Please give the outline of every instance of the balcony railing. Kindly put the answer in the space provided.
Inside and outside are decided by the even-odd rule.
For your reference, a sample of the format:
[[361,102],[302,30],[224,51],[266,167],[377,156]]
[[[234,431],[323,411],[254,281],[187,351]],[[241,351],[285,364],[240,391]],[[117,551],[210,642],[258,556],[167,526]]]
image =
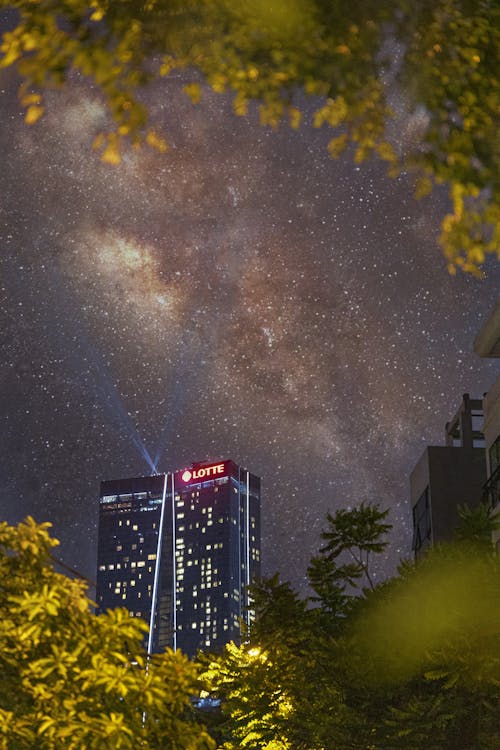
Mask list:
[[482,498],[483,502],[487,503],[491,508],[495,508],[500,502],[500,464],[495,470],[483,487],[483,494]]

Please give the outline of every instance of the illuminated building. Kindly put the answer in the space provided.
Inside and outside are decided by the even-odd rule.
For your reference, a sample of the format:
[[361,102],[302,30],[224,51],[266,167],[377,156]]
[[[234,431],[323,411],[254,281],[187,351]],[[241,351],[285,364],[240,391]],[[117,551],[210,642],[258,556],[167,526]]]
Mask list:
[[431,546],[451,539],[458,520],[457,510],[460,505],[467,505],[472,507],[481,501],[482,489],[486,476],[483,427],[483,403],[481,399],[471,399],[468,394],[464,394],[461,406],[455,416],[445,427],[445,446],[427,446],[423,454],[410,475],[410,488],[413,523],[413,538],[412,549],[417,560]]
[[[489,504],[495,516],[500,515],[500,376],[495,381],[484,397],[484,432],[486,443],[487,481],[484,487],[483,500]],[[474,350],[480,357],[500,359],[500,299],[498,301],[480,330],[474,342]],[[493,539],[497,553],[500,554],[500,530],[494,530]]]
[[97,598],[98,612],[119,606],[127,608],[132,616],[143,618],[150,626],[148,652],[158,652],[168,647],[177,648],[192,657],[199,649],[217,651],[231,640],[239,642],[242,620],[249,624],[251,616],[247,587],[260,571],[260,480],[231,460],[194,465],[182,471],[137,478],[105,481],[101,485],[98,550]]

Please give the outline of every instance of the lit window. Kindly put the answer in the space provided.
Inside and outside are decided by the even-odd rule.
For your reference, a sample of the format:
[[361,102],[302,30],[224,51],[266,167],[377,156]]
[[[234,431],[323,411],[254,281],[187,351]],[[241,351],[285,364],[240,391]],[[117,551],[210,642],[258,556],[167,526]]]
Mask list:
[[147,559],[150,560],[156,560],[156,554],[149,554]]

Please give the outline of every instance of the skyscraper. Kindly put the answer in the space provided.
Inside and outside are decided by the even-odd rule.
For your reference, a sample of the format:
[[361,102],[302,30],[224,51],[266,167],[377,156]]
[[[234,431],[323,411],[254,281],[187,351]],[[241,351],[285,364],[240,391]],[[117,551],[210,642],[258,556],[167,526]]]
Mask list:
[[193,464],[189,469],[162,475],[105,481],[101,484],[96,598],[99,612],[119,606],[125,606],[133,617],[142,617],[150,627],[148,651],[157,652],[167,647],[179,648],[191,657],[199,649],[218,651],[230,640],[239,641],[241,621],[250,622],[248,585],[260,573],[260,479],[228,459],[214,462]]

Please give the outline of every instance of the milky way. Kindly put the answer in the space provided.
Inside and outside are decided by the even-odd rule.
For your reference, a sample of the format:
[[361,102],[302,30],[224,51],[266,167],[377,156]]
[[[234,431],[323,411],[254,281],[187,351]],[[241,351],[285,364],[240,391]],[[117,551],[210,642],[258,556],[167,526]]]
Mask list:
[[496,298],[500,273],[492,263],[485,280],[449,276],[437,245],[440,220],[447,207],[444,193],[419,202],[413,200],[411,177],[389,180],[381,163],[355,165],[349,155],[335,163],[325,153],[328,133],[310,128],[273,132],[258,126],[255,117],[235,118],[226,99],[207,93],[197,108],[180,92],[180,82],[166,82],[149,93],[154,119],[171,144],[167,154],[128,149],[119,168],[101,163],[90,147],[95,132],[108,125],[103,107],[77,81],[71,90],[50,96],[48,115],[36,127],[25,127],[15,97],[15,84],[4,74],[1,140],[1,316],[2,515],[11,522],[30,514],[51,522],[62,543],[59,555],[90,577],[94,578],[99,480],[181,468],[195,460],[231,457],[263,478],[262,520],[264,573],[280,572],[303,588],[308,557],[316,550],[327,511],[366,500],[390,507],[394,532],[378,577],[393,571],[398,558],[410,555],[408,476],[426,443],[441,443],[444,424],[452,416],[464,392],[480,396],[495,379],[494,367],[472,354],[473,338]]

